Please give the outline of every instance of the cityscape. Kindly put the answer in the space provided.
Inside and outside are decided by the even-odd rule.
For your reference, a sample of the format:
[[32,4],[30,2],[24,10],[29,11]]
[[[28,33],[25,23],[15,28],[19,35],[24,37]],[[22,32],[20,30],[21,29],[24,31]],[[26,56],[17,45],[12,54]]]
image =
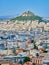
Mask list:
[[49,18],[47,17],[42,17],[38,15],[31,10],[27,10],[29,9],[25,10],[20,14],[17,16],[12,17],[8,17],[6,16],[5,18],[0,16],[0,65],[49,65]]

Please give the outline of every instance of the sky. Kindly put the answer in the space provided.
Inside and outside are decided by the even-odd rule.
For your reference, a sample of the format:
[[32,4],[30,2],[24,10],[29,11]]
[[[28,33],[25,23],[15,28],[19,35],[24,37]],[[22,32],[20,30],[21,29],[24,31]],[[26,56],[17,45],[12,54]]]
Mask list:
[[42,17],[49,17],[49,0],[0,0],[0,16],[17,16],[24,12],[29,10],[30,11],[36,14],[37,15],[38,15]]

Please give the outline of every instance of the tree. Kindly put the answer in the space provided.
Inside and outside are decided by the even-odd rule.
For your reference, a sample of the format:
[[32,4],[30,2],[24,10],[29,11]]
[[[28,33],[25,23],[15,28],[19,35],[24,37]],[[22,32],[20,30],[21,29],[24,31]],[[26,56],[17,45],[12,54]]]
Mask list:
[[30,59],[29,57],[25,57],[24,59],[24,63],[31,60]]
[[34,62],[32,65],[36,65]]
[[43,53],[47,53],[49,51],[44,50]]
[[23,50],[23,52],[26,52],[26,50]]
[[31,40],[31,43],[35,43],[35,40]]
[[35,44],[34,45],[34,49],[37,49],[37,47],[35,43],[36,43],[35,40],[31,40],[31,43]]
[[22,64],[22,63],[21,59],[19,63]]
[[39,55],[37,52],[36,54],[37,58]]
[[34,49],[37,49],[37,47],[35,43],[34,44]]
[[16,50],[17,49],[13,48],[13,52],[16,56]]

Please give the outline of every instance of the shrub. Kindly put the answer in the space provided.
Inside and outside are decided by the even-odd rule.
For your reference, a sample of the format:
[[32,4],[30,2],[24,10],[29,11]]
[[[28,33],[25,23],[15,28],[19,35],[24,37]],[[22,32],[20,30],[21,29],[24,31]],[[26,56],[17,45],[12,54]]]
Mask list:
[[30,59],[29,57],[25,57],[24,59],[24,63],[31,60]]

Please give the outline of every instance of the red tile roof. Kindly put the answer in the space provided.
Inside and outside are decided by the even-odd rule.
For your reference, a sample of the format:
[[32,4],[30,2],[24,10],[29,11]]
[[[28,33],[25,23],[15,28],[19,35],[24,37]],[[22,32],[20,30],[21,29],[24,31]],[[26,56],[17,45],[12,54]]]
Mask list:
[[31,65],[33,63],[31,62],[27,62],[23,65]]
[[9,64],[12,65],[20,65],[22,64],[14,63]]

